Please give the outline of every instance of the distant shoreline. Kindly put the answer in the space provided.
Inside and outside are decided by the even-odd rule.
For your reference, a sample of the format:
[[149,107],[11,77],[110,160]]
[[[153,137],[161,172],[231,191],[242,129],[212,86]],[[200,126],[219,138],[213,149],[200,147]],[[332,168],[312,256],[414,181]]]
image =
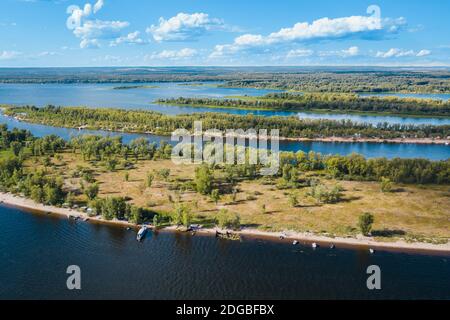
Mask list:
[[[379,138],[366,138],[344,137],[335,137],[312,138],[292,137],[279,137],[278,140],[281,141],[304,142],[313,142],[346,143],[376,143],[380,144],[385,143],[408,144],[425,144],[450,145],[450,139],[443,138],[439,139],[429,138],[391,138],[387,139]],[[74,129],[99,130],[99,131],[135,134],[146,134],[150,135],[170,137],[172,135],[165,133],[157,133],[149,131],[123,130],[115,130],[92,127],[85,125],[81,127],[75,127],[51,125],[39,122],[31,121],[27,119],[24,119],[18,116],[14,117],[4,114],[3,111],[7,108],[1,108],[1,112],[4,116],[13,118],[18,121],[35,124],[46,125],[44,126]]]
[[[171,107],[188,107],[197,108],[238,110],[255,111],[280,112],[319,114],[352,115],[361,116],[395,117],[404,118],[444,119],[448,119],[449,115],[437,114],[438,115],[430,114],[398,113],[392,112],[381,112],[367,111],[367,112],[352,110],[317,109],[287,109],[255,107],[229,106],[211,105],[190,103],[192,104],[188,104],[154,101],[153,103],[160,105]],[[238,96],[226,96],[225,99],[241,99],[244,97]],[[251,96],[256,100],[262,97],[256,96]],[[294,117],[297,115],[293,114],[290,116]]]
[[[450,254],[450,242],[443,244],[434,244],[419,242],[407,242],[403,240],[399,240],[394,242],[378,242],[369,237],[360,236],[356,238],[332,237],[321,236],[310,233],[290,231],[280,232],[271,232],[248,228],[240,231],[233,232],[242,236],[245,236],[275,240],[283,236],[283,240],[295,241],[295,240],[309,244],[316,242],[321,246],[328,247],[332,244],[348,248],[368,248],[401,252],[436,253]],[[61,208],[39,204],[30,199],[7,193],[0,192],[0,202],[8,205],[26,210],[55,214],[68,217],[82,220],[88,218],[89,221],[118,226],[134,228],[138,228],[139,226],[126,221],[114,220],[106,220],[98,216],[94,217],[90,217],[85,213],[75,210],[67,208]],[[196,232],[200,234],[214,235],[218,229],[213,228],[201,229]],[[178,228],[175,226],[170,226],[159,229],[162,231],[178,232]]]

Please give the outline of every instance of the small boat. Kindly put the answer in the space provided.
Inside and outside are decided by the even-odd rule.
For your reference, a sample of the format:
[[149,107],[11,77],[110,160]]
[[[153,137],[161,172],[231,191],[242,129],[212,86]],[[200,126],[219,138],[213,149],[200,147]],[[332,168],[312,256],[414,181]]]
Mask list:
[[369,250],[370,254],[374,254],[375,250],[371,248]]
[[137,240],[140,241],[145,237],[145,233],[146,234],[148,229],[147,226],[144,226],[138,231],[137,236]]
[[330,249],[335,249],[335,244],[331,244],[330,247]]
[[296,240],[294,240],[293,243],[294,246],[298,244],[299,242]]
[[282,240],[286,238],[286,234],[284,233],[280,234],[280,237],[278,237]]
[[126,229],[127,231],[131,230],[131,227],[127,227]]
[[312,243],[312,248],[314,248],[314,249],[318,247],[317,243]]

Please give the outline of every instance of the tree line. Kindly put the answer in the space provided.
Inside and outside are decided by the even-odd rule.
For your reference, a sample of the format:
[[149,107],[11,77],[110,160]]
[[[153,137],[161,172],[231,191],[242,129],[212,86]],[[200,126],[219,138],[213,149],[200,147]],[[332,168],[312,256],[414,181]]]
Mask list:
[[161,99],[157,100],[158,103],[178,105],[206,106],[211,107],[228,107],[246,109],[262,109],[286,111],[303,111],[326,110],[345,112],[360,112],[383,113],[413,115],[421,115],[450,116],[450,102],[441,100],[427,99],[388,97],[362,97],[356,94],[330,93],[306,93],[302,94],[290,93],[271,93],[261,97],[239,97],[231,99],[195,98],[186,98],[182,97],[176,98]]
[[169,135],[177,129],[183,128],[192,132],[195,121],[201,121],[204,130],[213,129],[224,131],[228,129],[241,129],[245,130],[252,129],[280,129],[280,137],[293,138],[322,138],[331,137],[392,139],[393,138],[441,138],[450,136],[450,126],[416,125],[380,123],[375,126],[367,123],[358,123],[348,120],[302,119],[295,117],[264,117],[252,115],[238,115],[214,113],[190,114],[172,116],[150,111],[111,109],[93,109],[77,107],[61,107],[49,106],[42,108],[30,106],[10,107],[5,109],[5,114],[18,117],[23,120],[47,125],[72,128],[85,127],[92,129],[132,132],[150,133],[164,135]]

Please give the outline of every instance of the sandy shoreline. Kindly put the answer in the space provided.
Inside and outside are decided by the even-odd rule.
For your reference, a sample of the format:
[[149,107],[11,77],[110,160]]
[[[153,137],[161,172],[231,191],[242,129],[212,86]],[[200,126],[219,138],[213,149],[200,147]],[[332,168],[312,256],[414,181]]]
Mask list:
[[[416,242],[412,243],[401,240],[393,242],[379,242],[367,237],[348,238],[340,237],[329,237],[312,234],[292,231],[278,232],[270,232],[253,229],[244,229],[236,233],[243,236],[247,236],[272,239],[280,239],[281,234],[287,240],[304,242],[309,244],[315,242],[320,245],[327,246],[333,244],[337,246],[341,245],[349,248],[362,247],[400,251],[436,252],[450,253],[450,242],[443,244],[433,244]],[[136,225],[125,221],[114,220],[108,221],[100,217],[90,217],[85,213],[73,209],[65,208],[60,208],[36,203],[32,200],[8,193],[0,193],[0,202],[9,205],[29,210],[55,214],[67,217],[75,217],[82,220],[87,218],[93,222],[136,228]],[[206,234],[216,234],[216,228],[209,229],[202,229],[197,233]],[[177,226],[173,226],[160,229],[170,231],[177,231]]]

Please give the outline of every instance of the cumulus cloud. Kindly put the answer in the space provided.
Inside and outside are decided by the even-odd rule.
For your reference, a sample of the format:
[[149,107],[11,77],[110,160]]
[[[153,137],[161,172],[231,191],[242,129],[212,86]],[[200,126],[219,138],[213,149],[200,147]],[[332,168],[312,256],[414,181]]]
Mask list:
[[427,56],[431,54],[431,51],[426,49],[422,49],[424,50],[420,50],[417,54],[416,56],[419,57]]
[[[66,24],[69,29],[73,30],[73,34],[78,38],[80,38],[80,48],[96,48],[100,47],[100,39],[106,39],[121,38],[121,30],[129,26],[129,23],[125,21],[107,21],[95,19],[91,19],[89,18],[103,8],[104,4],[104,0],[99,0],[93,5],[87,2],[82,9],[76,5],[72,5],[67,8],[67,12],[69,15]],[[120,43],[125,42],[123,39]]]
[[145,30],[152,35],[155,41],[159,42],[166,41],[190,41],[194,40],[207,31],[215,29],[219,29],[224,27],[224,23],[221,19],[211,18],[205,13],[195,13],[191,14],[183,13],[178,13],[177,15],[166,20],[165,18],[161,17],[158,25],[152,25]]
[[341,39],[345,38],[378,39],[386,35],[398,32],[406,22],[404,18],[392,19],[382,19],[380,15],[379,8],[375,6],[368,7],[368,12],[373,14],[369,16],[353,16],[330,19],[326,17],[316,20],[311,23],[305,22],[298,22],[291,27],[283,28],[268,35],[252,34],[245,34],[234,39],[233,44],[217,45],[212,55],[214,57],[221,56],[243,50],[268,47],[275,45],[283,45],[311,41]]
[[419,51],[420,52],[416,52],[413,50],[407,50],[396,48],[392,48],[386,51],[378,51],[375,56],[378,58],[391,58],[412,57],[421,57],[426,56],[431,54],[431,51],[429,50],[424,49]]
[[191,58],[197,55],[197,50],[189,48],[184,48],[180,50],[164,50],[158,53],[154,53],[146,57],[148,59],[160,59],[179,60],[189,58]]
[[359,55],[360,51],[358,47],[357,46],[353,46],[346,49],[341,50],[321,51],[319,54],[319,56],[325,57],[326,56],[334,56],[346,58],[349,57],[354,57]]
[[119,37],[110,42],[110,46],[116,46],[123,43],[134,44],[144,44],[147,42],[140,37],[140,32],[138,31],[134,31],[136,32],[129,33],[128,35]]

